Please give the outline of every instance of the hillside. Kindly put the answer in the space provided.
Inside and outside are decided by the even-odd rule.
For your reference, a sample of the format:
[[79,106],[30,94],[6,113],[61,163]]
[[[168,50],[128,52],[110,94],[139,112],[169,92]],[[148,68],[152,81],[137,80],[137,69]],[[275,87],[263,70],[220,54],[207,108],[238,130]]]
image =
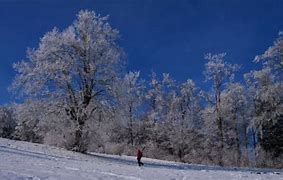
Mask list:
[[131,179],[135,180],[142,179],[188,179],[201,180],[216,179],[221,180],[244,179],[248,180],[255,179],[283,180],[283,170],[261,169],[246,169],[224,168],[213,166],[193,165],[157,160],[146,158],[142,159],[145,164],[145,167],[138,167],[136,161],[135,157],[127,156],[120,156],[101,154],[96,153],[82,154],[72,152],[62,149],[45,145],[16,141],[0,138],[0,180],[13,179],[30,179],[35,180],[48,179],[46,180],[63,179],[73,180],[82,179]]

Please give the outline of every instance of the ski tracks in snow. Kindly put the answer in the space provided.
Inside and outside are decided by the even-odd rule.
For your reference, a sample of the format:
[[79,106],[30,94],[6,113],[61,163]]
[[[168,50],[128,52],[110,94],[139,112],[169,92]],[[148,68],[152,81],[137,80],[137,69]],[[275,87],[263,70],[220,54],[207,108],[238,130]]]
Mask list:
[[127,176],[123,175],[110,172],[98,172],[100,173],[111,176],[125,179],[138,180],[142,180],[142,179],[132,176]]
[[192,165],[144,158],[145,167],[138,167],[136,161],[135,157],[127,156],[120,156],[92,153],[88,155],[70,152],[65,150],[49,146],[23,142],[18,142],[0,138],[0,180],[17,180],[21,179],[30,180],[38,180],[42,179],[49,180],[58,180],[62,179],[75,180],[79,179],[86,180],[107,180],[105,179],[135,180],[149,179],[157,180],[161,179],[168,180],[227,180],[238,180],[242,179],[251,180],[283,180],[282,170],[269,169],[237,168],[224,168],[200,165]]

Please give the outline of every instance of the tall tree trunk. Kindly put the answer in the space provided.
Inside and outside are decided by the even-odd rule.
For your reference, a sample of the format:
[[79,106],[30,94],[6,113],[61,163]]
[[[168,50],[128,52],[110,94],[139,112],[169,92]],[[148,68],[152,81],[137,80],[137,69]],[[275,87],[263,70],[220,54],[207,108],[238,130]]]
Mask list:
[[247,129],[247,125],[244,125],[244,129],[243,127],[244,131],[244,137],[243,141],[245,149],[244,150],[244,155],[245,165],[250,164],[250,156],[248,150],[248,138]]
[[77,128],[75,132],[75,140],[72,150],[77,152],[81,152],[83,153],[87,151],[87,144],[85,143],[86,141],[87,140],[82,138],[86,138],[88,137],[83,137],[83,130],[85,123],[85,119],[86,121],[85,117],[83,117],[79,119],[78,123],[79,123]]
[[256,139],[256,130],[255,132],[254,128],[252,128],[252,133],[253,147],[254,154],[255,160],[254,158],[255,162],[254,162],[256,166],[257,164],[257,153],[256,148],[257,144]]
[[67,114],[70,118],[76,125],[75,133],[75,137],[73,145],[71,146],[71,150],[73,151],[80,152],[84,152],[87,150],[86,147],[86,139],[82,139],[87,137],[83,137],[83,131],[85,124],[85,123],[87,119],[87,115],[86,114],[82,114],[83,109],[78,110],[80,111],[79,113],[77,110],[75,110],[79,108],[70,107],[72,108],[67,108],[65,109]]
[[72,150],[78,152],[84,152],[87,150],[83,147],[85,146],[82,144],[82,134],[83,134],[81,129],[78,128],[75,133],[75,142],[73,146]]
[[218,164],[221,166],[223,166],[223,161],[222,157],[223,159],[224,147],[224,143],[223,128],[223,121],[222,117],[218,116],[220,117],[217,117],[218,133],[218,137],[220,141],[218,156]]
[[248,148],[248,142],[247,129],[247,125],[244,125],[244,129],[243,127],[244,131],[244,144],[246,151]]
[[134,145],[134,141],[133,128],[133,121],[132,108],[132,104],[131,102],[129,109],[129,130],[130,138],[130,142],[132,146]]
[[234,109],[235,112],[233,112],[233,117],[234,127],[234,131],[236,135],[235,144],[236,142],[236,150],[237,156],[236,163],[239,167],[240,164],[241,156],[240,143],[238,130],[237,125],[237,119],[236,115],[237,109]]
[[220,149],[218,155],[218,164],[221,166],[223,166],[223,161],[224,147],[224,143],[223,126],[223,119],[221,113],[220,105],[221,101],[220,97],[221,93],[220,89],[220,85],[218,85],[216,89],[216,93],[215,97],[216,103],[216,119],[218,130],[218,137],[220,141]]

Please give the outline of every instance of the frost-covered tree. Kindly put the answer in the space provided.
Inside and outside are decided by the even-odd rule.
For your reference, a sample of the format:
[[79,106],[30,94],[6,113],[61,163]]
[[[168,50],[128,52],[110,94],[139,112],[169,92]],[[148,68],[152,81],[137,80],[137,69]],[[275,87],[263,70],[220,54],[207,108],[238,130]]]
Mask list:
[[257,91],[257,95],[256,99],[257,105],[261,112],[257,113],[257,117],[256,124],[259,125],[260,139],[260,144],[267,152],[271,152],[275,158],[283,154],[282,148],[283,146],[282,140],[283,126],[283,103],[282,105],[283,97],[283,37],[283,32],[279,32],[279,36],[271,47],[263,54],[255,57],[255,62],[261,62],[263,66],[263,69],[259,71],[254,71],[253,74],[256,81]]
[[75,139],[72,150],[83,152],[87,149],[82,143],[83,135],[85,124],[88,119],[97,108],[94,102],[102,98],[102,95],[107,95],[109,87],[117,75],[117,71],[121,61],[122,52],[116,43],[118,36],[118,31],[112,28],[107,22],[108,17],[102,17],[94,12],[85,10],[79,12],[77,18],[72,25],[61,32],[56,28],[44,35],[40,40],[39,47],[28,51],[27,56],[27,60],[14,64],[17,74],[12,87],[20,90],[21,94],[35,99],[61,102],[59,103],[71,121],[75,123]]
[[257,146],[256,157],[256,164],[260,166],[275,166],[282,163],[283,146],[282,142],[283,124],[282,118],[283,107],[282,103],[283,95],[282,89],[283,89],[282,75],[283,59],[283,38],[282,33],[279,33],[279,38],[274,43],[264,54],[255,57],[255,63],[262,63],[262,69],[245,74],[245,78],[247,83],[249,94],[248,99],[249,97],[250,111],[249,115],[251,122],[251,128],[253,131],[254,146]]
[[169,111],[169,107],[168,104],[171,97],[174,96],[175,92],[175,80],[172,79],[169,74],[163,73],[162,78],[161,80],[158,79],[155,73],[152,73],[152,77],[150,82],[149,83],[149,88],[146,97],[149,102],[149,111],[148,118],[154,123],[164,121],[166,121],[166,115]]
[[[253,70],[252,72],[244,74],[244,78],[246,85],[246,91],[247,107],[245,115],[246,119],[247,123],[248,121],[247,130],[247,140],[249,145],[249,149],[253,152],[252,156],[256,157],[256,151],[255,151],[257,144],[257,136],[255,123],[254,118],[256,115],[256,105],[255,96],[257,89],[255,85],[253,75]],[[255,158],[252,158],[251,162],[255,165]]]
[[174,126],[175,135],[172,139],[175,149],[177,155],[182,162],[186,159],[191,162],[194,162],[193,159],[196,158],[196,151],[198,151],[201,144],[199,136],[201,131],[200,130],[202,127],[202,123],[200,117],[200,107],[199,100],[198,89],[193,81],[193,80],[189,79],[180,85],[178,92],[178,96],[173,98],[174,106],[172,107],[174,114],[175,118],[173,122]]
[[149,132],[149,142],[152,142],[152,144],[156,144],[157,147],[153,147],[152,152],[158,152],[158,147],[161,152],[161,150],[167,151],[169,148],[172,155],[172,152],[173,145],[170,139],[170,133],[173,131],[171,122],[176,120],[176,114],[174,110],[175,101],[174,100],[176,96],[176,89],[175,80],[171,78],[169,74],[163,74],[160,80],[154,72],[152,75],[147,92],[146,97],[147,101],[146,102],[146,117],[144,122],[145,126],[145,131]]
[[199,129],[202,127],[202,123],[200,120],[199,111],[200,113],[200,97],[198,93],[198,89],[193,80],[189,79],[187,81],[181,84],[180,91],[180,100],[179,104],[181,112],[181,119],[185,122],[183,122],[185,127],[191,129]]
[[226,135],[228,139],[226,140],[230,146],[231,145],[235,151],[236,156],[234,160],[236,165],[240,165],[240,163],[242,155],[240,138],[240,133],[241,133],[244,140],[245,148],[247,145],[247,136],[246,138],[247,123],[244,115],[246,110],[246,105],[247,103],[245,95],[245,90],[244,86],[239,83],[230,83],[224,91],[222,96],[221,98],[223,99],[221,103],[223,110],[224,119],[224,123],[226,127]]
[[24,103],[20,104],[16,104],[14,105],[15,111],[14,113],[17,120],[17,125],[15,129],[14,138],[18,140],[22,140],[32,142],[42,143],[43,142],[44,134],[40,126],[40,121],[43,120],[44,116],[46,113],[45,108],[47,108],[44,103],[37,101],[27,101]]
[[279,160],[283,158],[275,158],[281,155],[282,157],[282,148],[283,144],[281,143],[283,128],[282,116],[283,109],[282,102],[283,96],[282,91],[283,85],[282,81],[276,82],[274,77],[269,68],[263,68],[262,70],[256,71],[252,71],[249,75],[251,79],[250,81],[250,85],[254,91],[250,95],[253,102],[253,113],[251,117],[251,121],[252,129],[256,130],[253,138],[256,143],[257,141],[257,137],[260,146],[265,152],[270,154],[272,157],[264,157],[259,153],[256,154],[257,160],[257,165],[264,165],[264,159],[272,159],[275,163],[275,159]]
[[[133,141],[137,138],[137,132],[135,128],[135,123],[136,125],[138,118],[139,120],[139,115],[141,112],[140,108],[143,102],[144,98],[144,92],[145,88],[144,81],[140,80],[140,73],[138,72],[130,72],[124,76],[124,78],[117,82],[117,83],[113,89],[114,97],[116,98],[117,104],[115,112],[115,119],[119,121],[120,125],[126,130],[126,139],[129,141],[126,143],[133,145],[137,143]],[[120,135],[122,135],[122,129],[120,129]]]
[[273,45],[268,48],[269,49],[265,51],[264,54],[256,56],[254,60],[256,63],[261,62],[264,68],[266,69],[266,68],[270,69],[276,78],[277,80],[282,81],[283,75],[283,32],[279,32],[279,36],[276,40]]
[[204,74],[207,82],[208,81],[212,81],[213,87],[213,92],[214,100],[210,101],[213,105],[215,108],[215,119],[217,126],[217,131],[218,129],[217,135],[219,139],[218,139],[220,143],[219,146],[219,165],[223,165],[222,163],[222,159],[224,143],[223,121],[223,118],[221,104],[221,93],[223,89],[224,84],[229,81],[233,79],[235,71],[239,68],[237,65],[233,65],[224,61],[225,53],[220,54],[216,54],[214,55],[209,53],[205,55],[205,59],[209,60],[208,61],[205,65],[205,69]]

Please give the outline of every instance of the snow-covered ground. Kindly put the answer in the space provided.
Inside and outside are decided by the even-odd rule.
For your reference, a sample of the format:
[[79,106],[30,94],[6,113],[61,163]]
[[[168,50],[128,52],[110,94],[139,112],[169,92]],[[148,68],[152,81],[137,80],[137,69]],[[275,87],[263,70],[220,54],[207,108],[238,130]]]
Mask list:
[[211,179],[216,180],[221,180],[244,179],[248,180],[253,179],[261,180],[265,179],[272,180],[283,180],[283,170],[261,169],[242,169],[224,168],[212,166],[193,165],[157,160],[146,158],[142,159],[145,164],[143,167],[138,167],[135,157],[127,156],[119,156],[94,153],[87,155],[72,152],[62,149],[39,144],[9,140],[0,138],[0,180],[13,179],[23,179],[38,180],[45,179],[49,180],[62,179],[73,180],[96,179],[100,179],[104,180],[109,179],[128,179],[132,180],[145,179],[157,179],[155,180],[178,179],[207,180]]

